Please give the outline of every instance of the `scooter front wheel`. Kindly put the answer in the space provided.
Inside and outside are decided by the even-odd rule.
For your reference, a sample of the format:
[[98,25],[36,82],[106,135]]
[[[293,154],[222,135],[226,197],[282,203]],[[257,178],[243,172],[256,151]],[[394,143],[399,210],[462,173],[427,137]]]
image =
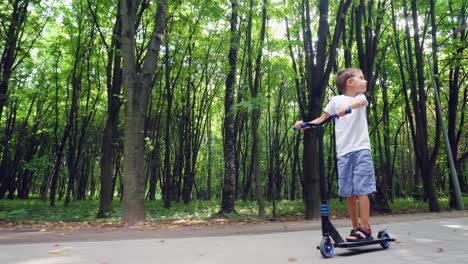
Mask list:
[[333,257],[334,253],[334,248],[330,238],[328,238],[325,237],[321,240],[320,245],[320,252],[324,258],[329,258]]

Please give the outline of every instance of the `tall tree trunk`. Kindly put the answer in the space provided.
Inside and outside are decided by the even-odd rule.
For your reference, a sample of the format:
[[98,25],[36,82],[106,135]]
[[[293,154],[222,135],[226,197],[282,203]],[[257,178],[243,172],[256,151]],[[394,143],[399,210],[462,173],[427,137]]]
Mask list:
[[[381,35],[381,27],[386,8],[386,1],[377,1],[377,14],[374,14],[374,1],[368,1],[360,0],[359,6],[356,9],[356,35],[358,55],[359,64],[367,81],[367,93],[370,94],[367,98],[370,103],[367,109],[372,109],[372,115],[374,117],[375,126],[377,127],[378,117],[377,104],[375,93],[375,87],[379,72],[376,63],[378,56],[378,45]],[[387,197],[391,188],[388,184],[388,171],[383,171],[387,168],[386,166],[390,161],[384,158],[380,139],[381,135],[378,129],[373,137],[377,144],[374,145],[380,153],[379,157],[381,162],[375,162],[377,174],[377,192],[376,199],[372,199],[373,208],[386,212],[390,211]],[[380,56],[385,58],[385,52]],[[371,114],[368,111],[368,119]],[[390,156],[384,156],[388,158]]]
[[[352,0],[341,0],[338,9],[336,16],[336,23],[333,34],[328,42],[330,32],[328,23],[329,3],[327,0],[321,0],[319,4],[319,23],[316,44],[312,43],[311,29],[310,28],[311,23],[309,1],[305,0],[302,13],[306,15],[302,18],[303,24],[303,32],[306,69],[306,75],[308,94],[306,107],[301,107],[306,111],[301,113],[303,120],[311,120],[321,115],[323,98],[332,68],[335,63],[336,52],[343,20],[338,18],[345,16]],[[318,136],[311,131],[304,131],[304,138],[303,161],[304,174],[303,185],[303,190],[305,205],[305,219],[316,218],[320,216],[320,177],[318,169],[318,157],[324,153],[317,153],[318,149]]]
[[[192,139],[193,135],[192,130],[193,123],[191,118],[192,114],[192,107],[196,107],[191,105],[191,100],[193,85],[191,75],[190,73],[187,80],[187,85],[185,103],[183,114],[183,127],[186,129],[183,132],[185,140],[184,148],[184,154],[185,164],[183,180],[183,192],[182,196],[184,204],[188,205],[190,201],[194,180],[194,173],[192,170]],[[188,65],[190,69],[192,66],[192,43],[189,43],[189,50],[188,54],[189,60]]]
[[[6,177],[9,178],[9,183],[7,187],[8,191],[8,199],[12,200],[17,191],[18,199],[21,193],[20,188],[21,184],[22,186],[20,174],[22,170],[20,166],[20,162],[24,162],[26,158],[26,150],[29,146],[26,144],[29,143],[28,137],[31,137],[28,125],[29,119],[31,115],[32,109],[35,103],[35,99],[33,99],[28,108],[27,114],[22,123],[19,127],[15,128],[18,132],[17,138],[22,140],[17,140],[14,149],[14,156],[12,161],[8,168]],[[15,107],[15,114],[13,115],[16,119],[16,113],[17,109]],[[3,196],[1,189],[0,191],[0,197]]]
[[[292,67],[294,72],[294,81],[296,92],[297,100],[299,103],[300,113],[305,113],[304,108],[306,104],[305,102],[306,98],[304,86],[304,80],[302,72],[299,68],[297,63],[294,54],[290,31],[288,18],[285,16],[286,35],[288,42],[288,48],[292,63]],[[298,178],[302,185],[303,184],[302,177],[299,154],[299,147],[301,140],[301,134],[298,133],[294,139],[294,144],[292,165],[291,195],[290,199],[295,201],[297,190],[296,191]],[[301,81],[299,76],[301,76],[302,81]]]
[[111,42],[111,46],[107,48],[106,82],[107,92],[107,117],[105,127],[103,131],[101,149],[102,154],[100,159],[101,171],[101,184],[99,210],[97,216],[101,218],[110,216],[112,210],[113,188],[113,183],[112,181],[115,170],[118,169],[114,167],[115,163],[117,146],[119,143],[118,126],[119,122],[119,114],[122,103],[120,99],[122,80],[122,68],[121,64],[122,58],[120,54],[121,47],[122,27],[120,12],[121,5],[119,0],[117,7],[117,13]]
[[6,192],[12,188],[10,187],[15,185],[14,180],[14,171],[12,171],[11,165],[13,162],[10,144],[13,138],[13,133],[15,129],[16,117],[17,110],[18,106],[18,102],[11,102],[11,109],[6,121],[4,136],[3,140],[1,141],[3,148],[0,164],[0,199],[2,199]]
[[[156,192],[158,179],[161,179],[162,160],[161,157],[161,146],[162,146],[160,137],[162,132],[160,128],[161,126],[161,121],[163,106],[163,96],[159,96],[158,102],[155,104],[151,102],[151,107],[149,107],[149,119],[151,135],[151,144],[153,145],[153,149],[152,149],[148,159],[149,175],[150,184],[149,185],[149,189],[147,195],[148,199],[152,201],[156,200]],[[158,95],[162,93],[163,86],[162,82],[160,82],[159,89],[152,94]],[[153,117],[151,117],[151,113],[156,111],[158,113]],[[160,186],[163,187],[163,185]]]
[[207,191],[206,200],[211,200],[212,196],[212,187],[213,167],[213,145],[212,138],[211,121],[212,115],[211,111],[209,111],[207,119],[208,119],[207,124],[207,145],[208,151],[207,178]]
[[417,81],[418,93],[412,93],[413,98],[417,96],[419,97],[414,99],[418,103],[413,106],[419,113],[419,118],[416,118],[416,127],[418,136],[416,142],[420,143],[419,152],[419,166],[424,180],[423,185],[426,197],[428,201],[430,211],[435,212],[440,211],[440,208],[436,192],[434,171],[436,158],[440,148],[440,117],[436,114],[436,135],[432,155],[430,152],[428,145],[427,112],[426,108],[427,102],[427,98],[424,81],[423,48],[420,41],[419,31],[417,0],[412,0],[411,5],[413,21],[414,44],[417,74]]
[[76,50],[75,53],[75,60],[72,72],[72,93],[70,110],[68,111],[67,122],[70,127],[70,132],[68,140],[68,152],[66,161],[68,170],[68,179],[66,195],[64,206],[68,208],[70,201],[71,197],[71,192],[75,192],[75,181],[78,174],[76,162],[77,154],[77,133],[78,113],[80,104],[81,90],[82,85],[81,81],[82,75],[80,64],[81,52],[81,32],[78,37]]
[[392,165],[392,160],[390,146],[391,146],[390,137],[390,117],[389,110],[390,110],[388,102],[388,86],[384,83],[381,88],[382,89],[383,109],[383,123],[384,132],[383,130],[385,161],[384,165],[385,167],[385,175],[384,188],[389,188],[386,190],[382,190],[386,193],[393,199],[394,188],[393,183],[394,182],[392,177],[393,175],[392,168],[391,163]]
[[[55,153],[55,161],[51,176],[49,178],[44,194],[43,199],[46,199],[47,192],[50,187],[50,193],[49,198],[50,202],[50,206],[55,206],[55,198],[60,174],[60,170],[62,165],[64,148],[69,137],[70,129],[70,125],[67,121],[63,131],[62,140],[58,141],[59,136],[58,133],[59,109],[58,111],[59,101],[59,79],[58,72],[59,68],[58,64],[61,54],[59,53],[56,60],[55,71],[55,121],[54,125]],[[68,93],[67,96],[68,99]]]
[[[401,81],[401,89],[404,95],[405,105],[405,111],[409,125],[408,136],[414,139],[416,137],[415,132],[415,127],[413,114],[411,111],[410,100],[410,96],[408,93],[409,88],[406,80],[405,69],[405,63],[402,57],[407,58],[410,56],[406,56],[406,52],[403,56],[400,44],[400,37],[397,30],[397,21],[395,9],[394,0],[391,1],[392,21],[392,25],[394,38],[395,42],[394,46],[395,46]],[[413,191],[416,189],[416,186],[419,179],[417,173],[413,173],[414,184]],[[409,68],[413,69],[412,65],[413,65],[412,59],[405,62],[411,67]],[[411,70],[409,73],[409,79],[412,80],[415,78],[412,78],[413,71]],[[416,148],[416,142],[412,141],[414,150]],[[405,17],[405,21],[407,21],[407,14]],[[410,52],[411,49],[404,50]],[[411,165],[411,161],[407,163]],[[413,87],[411,83],[410,87]]]
[[228,56],[229,62],[229,71],[226,80],[225,92],[224,109],[225,113],[224,118],[223,140],[224,154],[224,176],[222,198],[222,202],[219,214],[231,213],[235,212],[235,208],[234,204],[235,200],[235,175],[236,171],[235,164],[235,142],[234,115],[232,109],[234,103],[235,83],[238,48],[238,41],[239,41],[237,25],[238,21],[238,0],[231,0],[231,8],[232,12],[230,22],[230,47]]
[[[253,14],[256,10],[254,12],[254,0],[249,0],[249,9],[247,26],[246,31],[246,42],[245,40],[246,51],[245,52],[247,57],[246,66],[246,77],[251,99],[253,99],[255,91],[253,81],[254,77],[253,62],[252,33],[253,23]],[[258,147],[258,142],[256,142],[258,135],[258,127],[256,132],[253,127],[255,126],[253,118],[254,113],[251,110],[250,116],[251,126],[252,142],[250,152],[250,157],[249,172],[245,175],[244,180],[244,189],[243,200],[248,199],[246,198],[251,197],[252,190],[255,166],[257,166],[256,161],[257,157],[253,156],[256,154],[255,151]]]
[[[452,153],[457,171],[458,179],[462,192],[468,192],[468,186],[463,176],[463,172],[461,168],[463,161],[463,157],[459,158],[459,143],[464,131],[464,124],[467,100],[467,87],[465,84],[463,101],[459,103],[459,97],[460,89],[463,84],[463,77],[461,77],[463,66],[459,63],[449,63],[449,84],[448,119],[448,136]],[[458,19],[458,24],[453,30],[453,39],[461,42],[459,43],[466,43],[467,37],[466,7],[466,3],[460,8]],[[463,60],[463,56],[466,45],[460,45],[452,53],[452,60]],[[449,208],[457,208],[455,193],[453,186],[453,182],[450,180],[449,188],[450,194]],[[436,21],[431,21],[432,27],[437,27]],[[453,12],[456,7],[449,5],[450,11]],[[457,132],[457,119],[459,119],[459,127]],[[435,0],[431,0],[431,5],[434,4]],[[431,18],[433,17],[432,10],[431,11]]]
[[171,173],[171,139],[170,135],[171,127],[172,109],[173,93],[170,79],[170,75],[171,69],[169,61],[169,48],[168,43],[166,43],[165,66],[165,83],[166,93],[167,107],[166,116],[165,139],[164,170],[164,174],[165,178],[163,192],[164,207],[169,209],[171,205],[172,193],[173,185]]
[[[435,188],[434,173],[435,162],[440,146],[440,134],[439,130],[440,122],[440,116],[436,116],[436,131],[434,147],[431,155],[428,144],[427,115],[426,105],[427,97],[424,82],[423,51],[420,41],[418,23],[418,11],[416,1],[412,0],[411,4],[413,23],[413,35],[416,64],[416,72],[414,72],[413,54],[412,49],[411,35],[408,23],[405,26],[405,30],[407,49],[408,67],[411,86],[411,96],[412,108],[414,115],[414,126],[411,126],[411,133],[414,143],[416,164],[415,177],[419,175],[423,176],[423,187],[425,196],[428,202],[430,211],[439,211],[440,209]],[[406,2],[404,0],[403,7],[405,19],[408,19],[408,10]],[[408,96],[406,91],[404,91],[405,99],[408,105]],[[412,119],[411,112],[407,112],[410,123]]]
[[167,4],[166,0],[159,0],[157,3],[157,11],[155,17],[154,26],[150,41],[143,62],[141,71],[137,71],[136,58],[136,40],[135,36],[136,14],[139,7],[139,1],[121,0],[122,34],[123,81],[126,101],[125,108],[124,167],[123,222],[129,225],[134,225],[139,223],[145,221],[144,197],[145,193],[144,160],[144,130],[145,114],[147,113],[148,101],[151,92],[155,70],[161,44],[164,39],[164,34],[166,26],[166,10]]
[[[261,110],[260,106],[256,106],[252,111],[251,118],[252,140],[252,171],[253,177],[255,184],[255,193],[257,201],[258,207],[258,216],[261,220],[265,217],[265,209],[264,200],[261,183],[260,166],[260,149],[259,126],[260,118],[261,114]],[[260,82],[262,75],[261,69],[262,53],[265,36],[266,28],[267,11],[266,9],[268,2],[267,0],[263,0],[262,11],[262,24],[260,34],[260,38],[259,42],[258,53],[255,63],[255,77],[254,82],[252,87],[251,85],[251,95],[254,99],[258,98],[260,87]],[[251,6],[253,6],[253,0],[251,0]]]
[[[27,163],[31,162],[31,161],[38,150],[40,143],[37,134],[37,132],[40,126],[39,123],[39,116],[41,116],[43,102],[38,102],[36,108],[37,110],[35,116],[35,120],[33,120],[33,126],[27,138],[25,145],[26,150],[24,156],[24,162]],[[32,184],[33,180],[33,174],[32,170],[26,168],[22,170],[21,179],[21,183],[18,187],[18,199],[27,199],[31,191]],[[40,156],[40,153],[37,154]],[[32,102],[31,108],[33,104]]]
[[292,200],[296,200],[297,198],[297,192],[298,183],[296,182],[301,182],[302,177],[301,174],[301,170],[299,154],[299,149],[301,141],[301,137],[299,133],[297,133],[297,134],[294,138],[293,157],[292,166],[292,177],[291,184],[290,199]]

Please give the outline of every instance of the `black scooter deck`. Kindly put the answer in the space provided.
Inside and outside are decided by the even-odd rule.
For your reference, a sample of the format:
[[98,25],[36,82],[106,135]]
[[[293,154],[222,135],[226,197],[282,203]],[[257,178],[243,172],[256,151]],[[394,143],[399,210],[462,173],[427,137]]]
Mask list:
[[396,239],[392,238],[378,238],[376,239],[365,239],[354,242],[348,242],[336,243],[335,242],[334,247],[345,248],[350,248],[363,246],[370,245],[378,244],[383,243],[387,241],[396,241]]

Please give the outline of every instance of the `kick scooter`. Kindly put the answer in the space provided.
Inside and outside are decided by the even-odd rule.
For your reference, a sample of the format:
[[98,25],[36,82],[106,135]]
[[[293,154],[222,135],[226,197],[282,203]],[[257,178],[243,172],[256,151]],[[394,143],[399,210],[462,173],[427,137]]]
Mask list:
[[[325,166],[323,143],[324,128],[331,120],[338,117],[336,114],[329,117],[329,118],[318,124],[303,122],[301,128],[312,127],[318,136],[318,145],[320,154],[319,159],[320,186],[321,196],[321,215],[322,239],[318,248],[323,257],[330,258],[334,256],[334,247],[341,248],[352,248],[376,244],[380,244],[382,248],[386,249],[390,247],[391,241],[395,241],[396,239],[390,237],[388,233],[383,230],[379,231],[377,238],[362,239],[352,242],[345,242],[329,219],[329,212],[327,192],[326,186],[327,186],[324,168]],[[351,109],[347,109],[346,114],[351,113]],[[296,130],[294,126],[292,130]]]

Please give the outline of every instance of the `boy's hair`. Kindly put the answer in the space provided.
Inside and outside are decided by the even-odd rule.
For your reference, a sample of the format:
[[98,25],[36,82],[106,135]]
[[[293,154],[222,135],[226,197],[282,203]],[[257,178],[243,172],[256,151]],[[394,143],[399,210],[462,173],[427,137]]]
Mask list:
[[344,92],[346,88],[346,81],[350,78],[355,77],[358,73],[363,72],[359,69],[355,68],[346,68],[337,73],[335,80],[336,84],[338,88],[341,93],[345,93]]

